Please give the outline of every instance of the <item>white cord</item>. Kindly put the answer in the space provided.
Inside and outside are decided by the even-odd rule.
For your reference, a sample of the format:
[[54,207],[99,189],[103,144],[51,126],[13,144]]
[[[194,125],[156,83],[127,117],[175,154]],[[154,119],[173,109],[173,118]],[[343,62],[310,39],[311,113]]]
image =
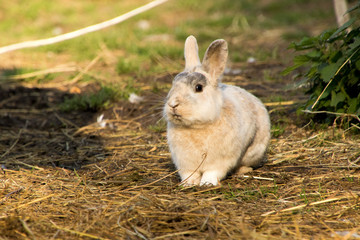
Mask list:
[[67,40],[92,32],[100,30],[119,23],[124,21],[130,18],[146,11],[168,1],[169,0],[156,0],[149,3],[117,17],[101,23],[93,25],[71,32],[54,37],[45,39],[36,40],[19,43],[6,46],[0,48],[0,54],[25,48],[29,48],[41,46],[48,45]]

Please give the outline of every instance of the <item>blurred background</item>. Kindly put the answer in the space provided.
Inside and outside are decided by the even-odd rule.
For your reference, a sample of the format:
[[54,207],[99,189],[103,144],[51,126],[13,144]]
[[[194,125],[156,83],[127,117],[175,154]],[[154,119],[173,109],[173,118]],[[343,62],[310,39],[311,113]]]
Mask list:
[[[296,0],[292,1],[282,0],[248,0],[234,1],[228,0],[216,1],[182,0],[168,2],[115,26],[68,41],[34,49],[18,51],[0,56],[2,69],[15,67],[27,71],[52,67],[58,64],[67,64],[71,62],[81,63],[91,60],[102,52],[106,55],[105,64],[113,64],[110,69],[116,70],[117,75],[110,75],[118,79],[118,74],[135,73],[139,76],[147,76],[174,70],[182,66],[183,54],[183,44],[186,37],[191,34],[198,38],[201,54],[211,41],[218,38],[225,38],[230,44],[230,62],[245,62],[250,58],[260,61],[279,61],[286,64],[291,57],[286,49],[291,41],[298,41],[304,36],[312,36],[320,33],[326,29],[336,27],[336,20],[331,0]],[[51,37],[72,31],[116,17],[149,2],[140,0],[130,1],[123,0],[119,1],[56,1],[35,0],[27,1],[17,0],[0,4],[0,46],[3,46],[24,41]],[[104,77],[110,73],[102,73]]]

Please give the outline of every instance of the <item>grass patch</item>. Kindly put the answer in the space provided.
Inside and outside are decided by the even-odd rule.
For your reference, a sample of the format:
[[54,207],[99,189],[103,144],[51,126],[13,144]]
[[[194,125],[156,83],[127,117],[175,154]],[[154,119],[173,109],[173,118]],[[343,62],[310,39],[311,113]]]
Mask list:
[[128,83],[123,87],[114,85],[112,86],[101,86],[100,90],[94,93],[87,93],[83,95],[76,95],[71,98],[66,98],[63,103],[61,103],[59,107],[61,111],[67,112],[74,111],[97,111],[111,107],[114,102],[122,100],[127,100],[131,93],[135,93],[139,92],[139,89],[135,88],[133,84],[132,80],[128,80]]
[[126,74],[136,72],[140,71],[139,70],[139,66],[136,61],[132,60],[128,58],[125,58],[121,57],[120,59],[119,57],[117,64],[116,69],[119,75],[120,74]]
[[157,133],[162,133],[166,132],[167,124],[165,120],[161,120],[155,123],[156,124],[151,125],[148,127],[150,131]]
[[285,131],[285,127],[284,125],[279,123],[276,123],[272,125],[271,128],[272,137],[277,138],[281,136]]

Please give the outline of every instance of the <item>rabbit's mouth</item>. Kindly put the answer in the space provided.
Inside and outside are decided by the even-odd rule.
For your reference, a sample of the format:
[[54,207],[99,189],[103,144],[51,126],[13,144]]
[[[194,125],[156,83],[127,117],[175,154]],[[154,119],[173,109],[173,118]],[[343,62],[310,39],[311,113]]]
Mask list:
[[176,113],[171,113],[172,119],[179,121],[182,119],[181,115],[180,115]]
[[169,120],[172,122],[176,124],[181,124],[183,121],[183,117],[179,114],[175,112],[171,112],[170,114],[169,112]]

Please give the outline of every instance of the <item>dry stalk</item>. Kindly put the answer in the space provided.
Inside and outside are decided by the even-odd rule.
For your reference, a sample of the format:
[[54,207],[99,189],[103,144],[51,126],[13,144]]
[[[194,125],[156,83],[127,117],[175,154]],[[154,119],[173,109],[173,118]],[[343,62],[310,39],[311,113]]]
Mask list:
[[81,237],[87,237],[92,239],[107,240],[108,240],[107,238],[103,238],[86,233],[73,230],[72,230],[65,228],[59,226],[54,223],[55,222],[50,221],[53,225],[53,226],[59,230],[60,230],[71,233],[77,235]]
[[65,83],[62,83],[62,85],[69,85],[77,83],[83,76],[85,74],[102,58],[102,54],[99,54],[84,68],[85,69],[79,72],[74,78],[69,81]]
[[21,223],[26,232],[30,237],[30,239],[34,240],[36,239],[34,234],[23,219],[19,219],[19,220]]
[[160,236],[154,238],[154,240],[159,239],[163,239],[167,238],[170,239],[174,237],[183,235],[196,233],[199,231],[183,231],[181,232],[174,233],[168,234],[167,234]]
[[13,208],[12,210],[20,209],[32,204],[43,201],[44,200],[52,197],[56,195],[55,194],[52,194],[48,195],[44,197],[33,200],[24,204],[22,204],[18,206]]
[[192,176],[196,171],[197,173],[197,171],[201,166],[205,160],[207,156],[207,153],[204,153],[202,156],[202,160],[198,166],[188,177],[178,184],[178,185],[182,185],[183,184],[191,177],[192,177]]
[[23,129],[20,129],[18,133],[15,141],[14,142],[10,147],[11,148],[6,149],[8,150],[0,156],[0,159],[4,158],[5,156],[9,154],[16,145],[18,142],[21,136]]
[[[343,195],[345,196],[335,197],[337,198],[332,198],[320,201],[309,203],[311,204],[304,204],[289,208],[283,209],[279,211],[280,213],[285,212],[287,212],[302,209],[309,206],[314,206],[330,202],[338,201],[352,197],[351,195]],[[271,211],[266,213],[265,213],[260,216],[264,217],[278,212],[276,211]]]

